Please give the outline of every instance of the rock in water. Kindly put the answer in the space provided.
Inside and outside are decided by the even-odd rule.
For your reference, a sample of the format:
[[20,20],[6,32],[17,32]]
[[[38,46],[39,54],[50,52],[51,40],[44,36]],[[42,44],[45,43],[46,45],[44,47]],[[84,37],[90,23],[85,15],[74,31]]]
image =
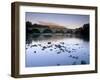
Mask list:
[[36,51],[33,52],[36,53]]
[[60,64],[57,64],[57,66],[60,66]]
[[50,49],[51,52],[53,49]]
[[48,44],[51,44],[51,42],[48,42]]
[[81,63],[82,64],[86,64],[86,61],[82,60]]

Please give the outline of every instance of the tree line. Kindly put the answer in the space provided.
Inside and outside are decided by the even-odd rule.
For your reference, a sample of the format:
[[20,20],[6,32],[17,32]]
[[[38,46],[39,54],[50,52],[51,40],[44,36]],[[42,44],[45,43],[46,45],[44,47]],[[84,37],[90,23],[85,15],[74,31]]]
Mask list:
[[[89,37],[90,29],[89,28],[90,26],[88,22],[87,24],[83,24],[83,26],[79,28],[73,29],[71,30],[70,28],[68,32],[71,34],[77,34],[75,35],[79,34],[83,36]],[[31,22],[27,21],[26,24],[26,33],[31,33],[35,32],[39,33],[41,31],[34,29],[36,28],[49,28],[49,26],[37,24],[32,24]],[[51,31],[48,29],[44,31],[46,32],[52,32],[52,29]],[[59,32],[61,32],[60,30]],[[68,29],[67,28],[67,30],[68,30]],[[62,31],[62,33],[63,33],[63,32]]]

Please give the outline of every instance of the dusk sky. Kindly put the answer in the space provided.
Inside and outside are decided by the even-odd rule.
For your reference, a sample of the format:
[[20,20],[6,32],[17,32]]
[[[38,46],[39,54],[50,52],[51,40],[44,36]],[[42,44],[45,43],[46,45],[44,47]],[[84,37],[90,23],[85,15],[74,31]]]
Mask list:
[[44,24],[42,23],[46,24],[44,23],[49,24],[55,24],[59,25],[64,26],[67,28],[69,28],[73,29],[78,28],[84,26],[82,25],[90,22],[89,19],[89,15],[83,15],[69,14],[62,14],[48,13],[38,13],[30,12],[26,12],[25,16],[27,17],[25,18],[27,22],[28,21],[32,22],[32,24],[36,23],[40,23]]

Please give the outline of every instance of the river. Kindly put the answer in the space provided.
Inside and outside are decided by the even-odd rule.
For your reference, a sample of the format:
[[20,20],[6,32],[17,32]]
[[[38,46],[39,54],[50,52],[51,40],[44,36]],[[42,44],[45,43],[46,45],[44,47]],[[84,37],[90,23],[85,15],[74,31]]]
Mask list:
[[89,52],[90,54],[89,48],[90,48],[89,44],[89,40],[85,39],[84,38],[80,36],[76,36],[71,34],[63,35],[57,35],[53,34],[55,35],[40,35],[36,37],[37,36],[29,36],[26,42],[26,46],[25,61],[26,67],[34,67],[51,66],[56,66],[73,65],[87,65],[90,63],[90,59]]

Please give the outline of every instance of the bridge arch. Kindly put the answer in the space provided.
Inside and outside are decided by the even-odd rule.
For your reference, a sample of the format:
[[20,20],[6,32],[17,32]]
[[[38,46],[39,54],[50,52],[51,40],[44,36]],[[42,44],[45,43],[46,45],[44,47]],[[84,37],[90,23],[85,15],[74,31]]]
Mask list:
[[52,33],[54,32],[50,29],[44,29],[42,33]]

